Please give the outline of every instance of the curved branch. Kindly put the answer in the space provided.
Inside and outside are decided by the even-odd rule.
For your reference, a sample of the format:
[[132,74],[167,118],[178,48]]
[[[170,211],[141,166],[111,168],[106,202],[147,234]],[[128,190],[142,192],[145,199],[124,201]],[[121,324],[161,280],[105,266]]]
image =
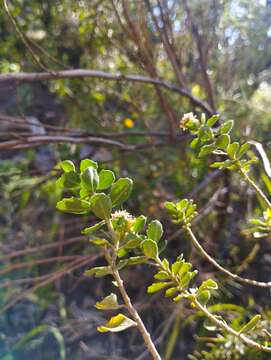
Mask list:
[[206,306],[203,306],[200,302],[195,299],[194,301],[193,299],[193,304],[200,310],[202,311],[209,320],[225,331],[238,338],[244,343],[248,346],[252,347],[265,352],[271,353],[271,347],[264,346],[249,338],[245,335],[235,330],[230,326],[223,320],[221,320],[215,316],[210,312],[209,311]]
[[[192,295],[190,291],[186,290],[183,294],[185,299],[185,296],[189,302],[190,301],[193,306],[203,312],[206,317],[220,328],[228,333],[229,333],[240,339],[244,343],[248,346],[255,348],[262,351],[271,353],[271,347],[266,346],[262,345],[251,339],[241,332],[237,331],[227,324],[224,320],[219,318],[213,314],[208,310],[206,306],[200,303],[195,295]],[[173,273],[171,269],[166,269],[158,256],[154,261],[158,265],[159,269],[166,272],[168,276],[177,287],[179,290],[181,296],[183,290],[180,286],[179,280],[177,275]]]
[[187,231],[191,240],[194,245],[206,259],[209,262],[216,268],[227,275],[231,278],[242,283],[249,285],[251,285],[263,288],[271,288],[271,282],[261,282],[254,280],[246,278],[244,278],[238,275],[233,273],[222,266],[214,259],[207,253],[198,241],[191,229],[189,225],[186,225],[185,228]]
[[126,75],[119,73],[114,74],[102,71],[96,70],[73,69],[71,70],[66,70],[53,72],[47,72],[27,73],[23,72],[3,74],[0,75],[0,83],[25,82],[34,82],[52,80],[62,79],[85,78],[99,78],[107,80],[117,81],[124,82],[136,82],[150,84],[161,87],[179,94],[190,99],[192,103],[207,112],[208,115],[212,114],[213,112],[211,108],[208,104],[196,97],[191,94],[188,90],[184,89],[166,81],[156,78],[148,77],[140,75]]
[[27,148],[52,143],[65,143],[82,144],[86,144],[90,143],[97,144],[113,146],[128,150],[134,150],[134,146],[124,144],[118,141],[97,137],[92,137],[88,136],[84,137],[77,137],[57,135],[40,135],[36,136],[22,137],[17,140],[12,140],[6,141],[0,144],[0,150],[5,149],[16,149]]
[[242,176],[251,187],[254,188],[254,189],[258,195],[263,201],[270,210],[271,208],[271,203],[267,197],[264,193],[258,186],[249,176],[246,171],[243,170],[241,166],[239,169],[240,173]]
[[[0,143],[0,150],[14,150],[27,148],[31,148],[53,143],[83,144],[94,144],[99,145],[116,147],[122,150],[129,151],[141,150],[154,147],[169,146],[178,144],[178,142],[166,141],[162,141],[150,142],[132,145],[121,142],[116,140],[112,140],[108,138],[89,136],[47,135],[22,136],[18,133],[19,139],[13,140],[8,140]],[[190,138],[190,135],[185,134],[180,138],[183,140]],[[180,137],[176,138],[179,142]]]

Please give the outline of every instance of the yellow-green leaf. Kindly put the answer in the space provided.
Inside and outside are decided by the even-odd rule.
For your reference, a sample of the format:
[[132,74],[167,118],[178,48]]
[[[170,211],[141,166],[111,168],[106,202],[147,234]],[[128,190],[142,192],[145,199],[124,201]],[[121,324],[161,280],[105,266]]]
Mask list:
[[107,296],[102,300],[100,302],[96,302],[95,307],[100,310],[115,310],[120,308],[122,306],[118,304],[118,302],[116,294],[112,293],[111,294]]
[[136,326],[136,323],[134,321],[122,314],[118,314],[110,319],[106,324],[97,328],[98,331],[103,333],[106,332],[118,332],[123,331],[133,326]]

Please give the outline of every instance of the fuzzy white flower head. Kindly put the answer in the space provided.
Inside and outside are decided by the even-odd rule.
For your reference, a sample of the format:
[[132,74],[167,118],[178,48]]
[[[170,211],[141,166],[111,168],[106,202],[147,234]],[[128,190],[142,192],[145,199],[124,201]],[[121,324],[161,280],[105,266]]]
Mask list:
[[194,112],[192,112],[184,114],[180,122],[179,127],[184,130],[196,130],[198,127],[200,123],[197,117],[192,113]]
[[124,234],[131,229],[135,221],[135,218],[130,213],[125,210],[121,210],[119,211],[115,211],[111,216],[114,229],[118,232],[122,234]]
[[124,218],[125,220],[130,221],[134,220],[134,218],[130,213],[125,210],[119,210],[117,211],[116,211],[111,215],[112,219]]

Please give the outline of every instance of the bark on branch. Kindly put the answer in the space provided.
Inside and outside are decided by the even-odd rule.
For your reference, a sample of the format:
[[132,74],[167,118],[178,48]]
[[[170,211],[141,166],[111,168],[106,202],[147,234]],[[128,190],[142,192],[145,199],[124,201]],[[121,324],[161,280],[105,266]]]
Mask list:
[[206,103],[198,98],[194,96],[187,90],[166,81],[156,78],[149,77],[138,75],[126,75],[119,73],[114,74],[102,71],[94,70],[75,69],[71,70],[66,70],[54,72],[45,72],[27,73],[23,72],[3,74],[0,75],[0,83],[28,82],[49,81],[49,80],[81,78],[98,78],[108,80],[123,82],[133,82],[144,83],[153,85],[158,86],[167,90],[175,92],[191,100],[194,105],[199,107],[203,110],[209,115],[213,113],[211,107]]

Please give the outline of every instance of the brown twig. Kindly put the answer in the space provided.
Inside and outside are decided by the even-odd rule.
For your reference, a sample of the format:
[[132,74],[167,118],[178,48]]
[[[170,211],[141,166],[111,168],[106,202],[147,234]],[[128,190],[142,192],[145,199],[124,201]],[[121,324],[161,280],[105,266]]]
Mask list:
[[56,272],[50,277],[21,293],[17,296],[16,296],[0,309],[0,314],[4,313],[6,311],[13,306],[19,301],[27,296],[27,295],[48,284],[55,281],[60,278],[87,264],[96,260],[100,255],[94,255],[96,256],[91,255],[93,256],[87,256],[82,259],[82,257],[79,261],[78,259],[70,263],[68,267],[67,267],[63,270]]
[[47,72],[27,73],[23,72],[3,74],[0,75],[0,83],[28,82],[35,82],[52,80],[63,79],[97,78],[108,80],[123,82],[135,82],[149,84],[154,85],[179,94],[190,99],[194,104],[204,110],[207,114],[211,114],[213,112],[209,105],[203,101],[199,99],[193,95],[187,90],[166,81],[159,78],[148,77],[139,75],[126,75],[118,73],[114,74],[102,71],[96,70],[72,69],[74,70],[69,70],[57,71],[53,73]]
[[263,288],[271,288],[271,282],[262,282],[242,277],[226,269],[221,265],[207,253],[198,241],[191,229],[190,225],[186,225],[185,228],[193,244],[200,252],[206,259],[209,262],[216,268],[220,271],[224,273],[234,280],[247,285],[250,285]]

